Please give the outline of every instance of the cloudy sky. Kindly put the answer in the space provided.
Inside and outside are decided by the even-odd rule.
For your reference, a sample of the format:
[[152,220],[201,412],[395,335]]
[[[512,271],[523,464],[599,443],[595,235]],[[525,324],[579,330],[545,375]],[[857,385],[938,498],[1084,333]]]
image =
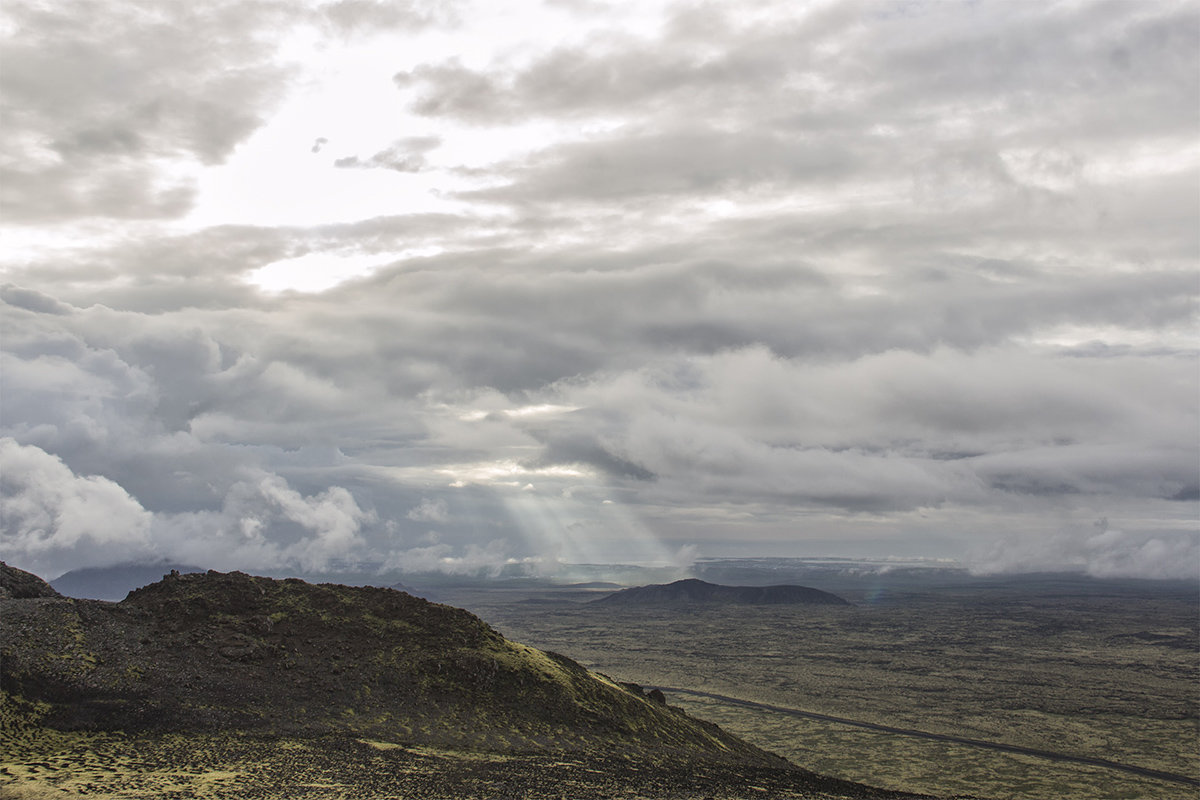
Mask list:
[[3,148],[0,152],[0,456],[3,522],[0,558],[51,577],[71,568],[161,557],[224,569],[321,569],[333,559],[375,560],[397,569],[469,570],[520,560],[547,572],[561,562],[682,564],[707,555],[887,555],[960,558],[980,569],[1082,568],[1101,575],[1192,576],[1200,559],[1200,375],[1197,305],[1200,240],[1200,3],[1155,1],[905,0],[762,2],[137,0],[7,0],[0,11]]

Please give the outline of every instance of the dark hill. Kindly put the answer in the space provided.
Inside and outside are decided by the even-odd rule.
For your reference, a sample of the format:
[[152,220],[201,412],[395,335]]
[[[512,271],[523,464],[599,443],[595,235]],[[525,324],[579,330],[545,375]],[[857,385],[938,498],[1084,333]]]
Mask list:
[[[0,745],[10,753],[0,785],[21,774],[39,791],[49,786],[92,793],[133,781],[171,796],[196,796],[193,775],[212,774],[229,785],[222,797],[313,797],[312,786],[341,786],[339,797],[739,797],[752,790],[755,797],[900,797],[895,794],[817,776],[665,704],[661,695],[590,672],[564,656],[513,643],[465,610],[435,604],[392,589],[321,584],[212,572],[170,575],[117,603],[46,596],[0,600]],[[36,577],[5,568],[3,587],[41,583]]]
[[383,588],[342,586],[210,572],[172,576],[135,591],[120,603],[62,600],[3,609],[3,686],[29,699],[51,703],[47,722],[62,729],[257,730],[294,734],[342,732],[465,748],[529,749],[567,742],[590,748],[650,746],[713,754],[730,754],[761,761],[769,757],[734,738],[588,672],[570,659],[510,642],[470,613]]
[[645,586],[625,589],[592,602],[616,605],[640,605],[717,604],[795,604],[850,605],[847,601],[836,595],[814,588],[792,585],[760,586],[726,586],[709,583],[698,579],[686,579],[667,584]]

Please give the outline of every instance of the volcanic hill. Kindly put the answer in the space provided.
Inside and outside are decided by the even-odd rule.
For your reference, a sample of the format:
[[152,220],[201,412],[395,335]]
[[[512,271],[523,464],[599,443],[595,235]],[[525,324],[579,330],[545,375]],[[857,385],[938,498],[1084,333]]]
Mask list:
[[34,576],[0,564],[0,753],[0,796],[34,797],[49,787],[84,794],[144,787],[141,796],[262,797],[739,797],[753,784],[758,797],[895,797],[900,796],[814,775],[661,702],[632,684],[619,684],[562,656],[511,642],[467,611],[433,603],[390,589],[276,580],[237,573],[174,574],[131,593],[120,603],[63,598]]
[[713,584],[695,578],[681,580],[668,584],[650,585],[625,589],[595,600],[593,603],[642,606],[696,604],[754,605],[777,604],[851,605],[846,600],[834,594],[813,588],[793,585],[757,586],[728,586]]

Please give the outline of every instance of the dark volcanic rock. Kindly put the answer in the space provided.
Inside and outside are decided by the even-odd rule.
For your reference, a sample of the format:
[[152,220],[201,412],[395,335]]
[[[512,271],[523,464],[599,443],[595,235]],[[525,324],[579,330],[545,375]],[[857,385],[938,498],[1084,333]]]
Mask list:
[[778,759],[704,723],[596,675],[567,658],[510,642],[471,613],[378,587],[352,587],[209,572],[205,574],[175,574],[133,592],[121,603],[66,599],[6,605],[0,615],[0,679],[8,691],[52,705],[46,721],[55,727],[163,731],[245,730],[300,735],[343,733],[419,744],[495,750],[581,749],[623,752],[644,749],[758,763],[776,763]]
[[[171,574],[116,603],[58,597],[35,577],[4,566],[0,571],[5,591],[41,592],[36,599],[0,599],[0,712],[1,749],[17,745],[28,750],[23,762],[42,770],[47,762],[29,729],[120,730],[123,736],[87,738],[78,743],[119,786],[125,768],[142,781],[138,758],[150,759],[145,769],[157,775],[212,770],[249,782],[229,797],[303,798],[330,781],[357,797],[697,798],[908,797],[813,774],[667,705],[663,692],[614,682],[563,656],[510,642],[473,614],[390,589],[267,579],[239,573]],[[72,734],[53,734],[46,747],[60,748]],[[21,736],[6,741],[6,729]]]
[[706,604],[796,604],[849,605],[848,601],[834,594],[808,587],[792,585],[762,586],[724,586],[710,583],[697,579],[686,579],[663,585],[651,585],[626,589],[592,602],[598,603],[632,605]]
[[19,569],[10,566],[0,560],[0,599],[6,598],[19,599],[46,598],[57,598],[62,596],[54,588],[37,576]]

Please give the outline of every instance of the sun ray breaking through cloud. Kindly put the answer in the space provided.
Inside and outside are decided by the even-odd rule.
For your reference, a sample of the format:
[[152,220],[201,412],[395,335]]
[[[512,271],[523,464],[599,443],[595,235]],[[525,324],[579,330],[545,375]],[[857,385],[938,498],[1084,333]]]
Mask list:
[[[11,442],[5,478],[50,508],[109,503],[139,536],[128,547],[220,563],[344,557],[458,571],[563,559],[684,563],[691,552],[895,553],[964,559],[981,552],[1016,570],[1055,562],[1106,574],[1160,575],[1200,532],[1199,193],[1200,8],[1196,2],[914,3],[894,0],[734,3],[272,3],[9,2],[0,9],[0,101],[9,111],[0,163],[0,436]],[[80,542],[55,550],[54,570],[104,562],[108,526],[42,510],[5,523],[0,544],[11,563],[43,563],[39,542]],[[275,515],[233,548],[230,510],[254,495]],[[353,523],[305,528],[300,509],[341,508]],[[246,476],[275,476],[290,493],[249,493]],[[1121,534],[1097,538],[1070,532],[1102,516]]]

